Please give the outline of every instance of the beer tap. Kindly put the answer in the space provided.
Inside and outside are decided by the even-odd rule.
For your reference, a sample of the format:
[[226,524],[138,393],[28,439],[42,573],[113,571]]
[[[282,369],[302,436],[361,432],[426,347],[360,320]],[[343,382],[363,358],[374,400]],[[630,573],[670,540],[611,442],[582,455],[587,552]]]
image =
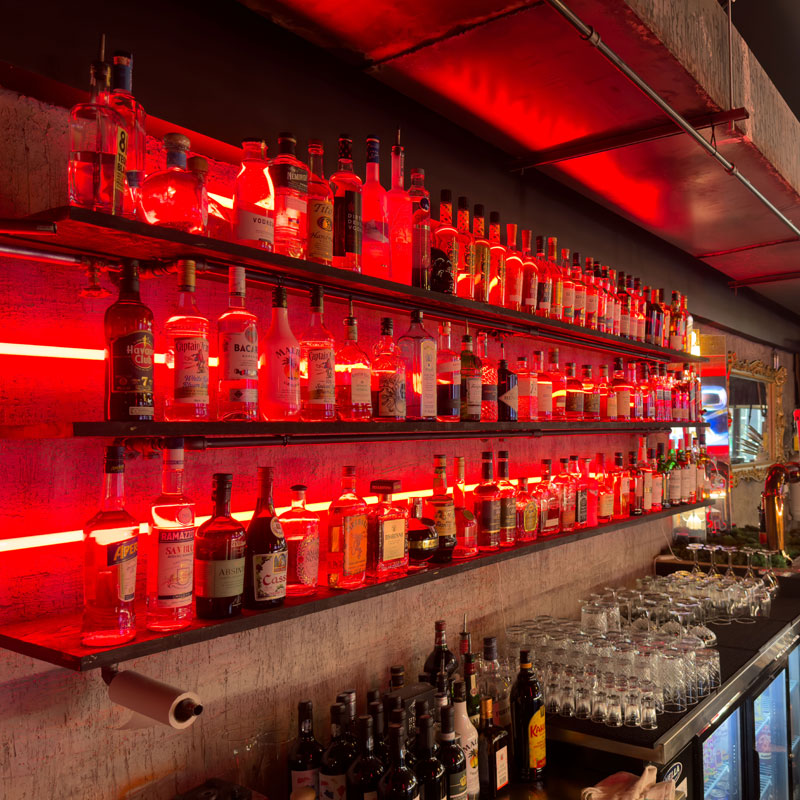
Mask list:
[[783,490],[786,483],[795,483],[800,482],[800,463],[791,462],[784,464],[775,464],[769,469],[762,494],[763,528],[767,536],[767,542],[770,549],[779,551],[788,564],[792,564],[792,559],[785,553],[785,523]]

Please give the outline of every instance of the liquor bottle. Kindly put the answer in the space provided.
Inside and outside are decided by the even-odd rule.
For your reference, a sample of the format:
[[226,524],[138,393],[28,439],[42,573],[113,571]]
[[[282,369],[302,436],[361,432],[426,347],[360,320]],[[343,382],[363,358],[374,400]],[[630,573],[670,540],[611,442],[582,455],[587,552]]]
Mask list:
[[427,507],[423,511],[425,517],[433,520],[438,537],[438,546],[432,560],[437,563],[449,563],[453,558],[453,554],[457,544],[457,534],[454,499],[447,492],[447,459],[445,455],[434,455],[433,495],[428,499]]
[[437,349],[435,339],[423,327],[423,312],[415,309],[411,314],[411,324],[407,332],[398,339],[398,347],[405,364],[406,380],[406,417],[411,420],[431,420],[435,418],[437,401],[436,382]]
[[617,295],[621,302],[620,329],[620,335],[624,338],[631,338],[632,300],[631,296],[627,293],[625,273],[620,271],[619,275],[617,289]]
[[274,248],[276,253],[296,258],[305,259],[307,250],[308,222],[308,194],[309,168],[296,157],[296,139],[291,132],[281,132],[278,136],[278,152],[269,165],[269,174],[272,180],[274,191]]
[[595,383],[592,376],[592,365],[582,365],[582,377],[581,381],[583,390],[583,419],[588,420],[599,420],[601,417],[601,390],[600,385]]
[[691,455],[684,439],[684,445],[678,452],[678,461],[681,472],[681,503],[686,504],[695,502],[695,482],[696,478],[694,465],[691,460]]
[[467,695],[467,711],[469,718],[473,725],[477,728],[480,721],[480,704],[481,696],[478,684],[478,670],[479,656],[472,653],[467,653],[464,657],[464,681],[466,685]]
[[586,258],[586,269],[583,274],[582,278],[586,286],[585,327],[594,330],[598,330],[599,291],[599,287],[595,285],[593,270],[589,266],[592,261],[592,258]]
[[536,246],[536,251],[535,262],[537,266],[538,274],[537,302],[536,307],[536,315],[549,318],[553,300],[554,286],[556,278],[551,266],[545,257],[544,250],[544,236],[536,236],[535,240]]
[[462,337],[462,350],[460,360],[461,388],[460,395],[460,421],[480,421],[482,404],[482,361],[473,351],[473,339],[468,333]]
[[537,417],[531,416],[531,419],[548,420],[553,419],[553,387],[551,378],[544,370],[544,355],[542,351],[537,350],[532,353],[531,370],[532,381],[535,375],[536,385],[536,395]]
[[319,800],[343,800],[346,794],[347,780],[347,771],[359,754],[354,740],[345,731],[348,717],[347,708],[344,703],[338,702],[330,706],[331,724],[331,739],[320,760],[319,773]]
[[363,584],[366,570],[368,529],[367,507],[364,501],[356,492],[356,467],[344,465],[342,473],[342,494],[330,505],[328,521],[327,583],[330,588],[341,589],[355,589]]
[[621,330],[621,315],[622,299],[617,288],[617,279],[615,270],[609,269],[608,273],[609,277],[609,292],[611,296],[613,304],[613,324],[612,331],[615,336],[620,336]]
[[531,652],[523,649],[520,653],[520,669],[511,692],[512,737],[511,742],[515,778],[521,782],[540,781],[543,777],[546,763],[545,710],[541,687],[532,668]]
[[456,295],[473,300],[475,291],[475,248],[473,238],[470,232],[470,216],[468,198],[464,196],[458,196],[457,203],[458,258]]
[[311,699],[298,702],[298,735],[292,744],[288,756],[288,762],[290,791],[293,792],[303,787],[309,787],[313,789],[317,797],[319,797],[319,769],[325,748],[315,738],[313,728],[313,707]]
[[103,59],[103,43],[99,60],[92,63],[90,68],[91,96],[89,102],[75,105],[70,112],[69,204],[108,214],[120,214],[123,210],[124,181],[126,169],[127,132],[125,121],[109,103],[110,67]]
[[149,630],[169,632],[186,628],[193,619],[192,605],[195,523],[194,503],[183,495],[184,461],[184,439],[177,437],[170,437],[164,440],[161,495],[151,505],[151,540],[147,565],[147,612],[146,625]]
[[666,497],[668,501],[668,507],[673,507],[681,505],[682,489],[682,470],[679,464],[678,454],[675,447],[670,446],[669,452],[664,464],[665,478],[667,482]]
[[483,451],[482,456],[482,482],[473,490],[473,504],[474,514],[478,524],[478,547],[480,551],[491,551],[499,549],[500,539],[500,493],[499,488],[493,479],[493,455],[491,451]]
[[245,528],[230,515],[232,474],[215,473],[213,477],[212,501],[214,505],[213,514],[197,530],[195,540],[195,561],[194,566],[196,615],[202,619],[219,619],[233,617],[241,613],[244,587],[246,540]]
[[323,321],[324,297],[322,287],[314,286],[311,292],[311,317],[309,325],[300,342],[300,373],[301,419],[308,421],[326,421],[335,419],[335,369],[334,340]]
[[574,289],[574,304],[573,323],[580,326],[586,326],[586,303],[588,288],[587,283],[584,281],[581,269],[580,253],[576,252],[573,255],[572,265],[569,271]]
[[[447,777],[447,788],[446,797],[450,800],[468,800],[467,758],[464,748],[456,741],[455,718],[455,709],[453,705],[445,705],[440,710],[440,725],[438,758],[444,767]],[[465,713],[464,718],[468,721]]]
[[368,711],[373,720],[373,731],[374,753],[385,767],[389,765],[389,749],[384,734],[384,706],[380,699],[368,702]]
[[507,291],[506,259],[507,249],[501,242],[501,229],[499,212],[490,211],[489,226],[490,270],[489,303],[502,308],[506,305]]
[[352,150],[352,139],[344,133],[339,139],[338,154],[338,170],[330,177],[330,184],[334,194],[333,245],[333,266],[361,273],[362,243],[362,181],[353,171]]
[[600,419],[607,420],[617,420],[617,398],[616,393],[609,383],[609,371],[607,365],[600,365],[600,374],[596,386],[600,394]]
[[643,398],[641,384],[637,376],[637,366],[636,362],[629,362],[627,366],[627,381],[631,388],[630,396],[631,400],[630,418],[633,420],[643,420],[644,411]]
[[425,800],[447,800],[448,794],[448,775],[438,756],[438,748],[435,741],[435,721],[429,714],[417,715],[417,735],[415,741],[415,751],[416,759],[414,770],[420,789],[420,796]]
[[474,260],[474,290],[473,299],[480,302],[489,302],[491,279],[491,253],[488,239],[485,233],[485,216],[484,205],[476,204],[473,210],[473,239],[475,255]]
[[166,153],[166,168],[152,173],[145,178],[141,186],[140,210],[146,222],[155,225],[177,229],[188,233],[203,234],[205,229],[197,188],[196,178],[187,168],[187,154],[191,145],[189,138],[183,134],[173,132],[165,135],[163,142]]
[[636,340],[640,342],[645,342],[646,338],[646,302],[642,292],[640,279],[634,277],[633,284],[633,293],[636,300],[636,311],[635,315],[636,327]]
[[152,421],[154,414],[154,356],[153,315],[151,309],[141,302],[139,291],[139,266],[137,261],[124,261],[121,274],[119,297],[106,311],[104,316],[105,350],[105,418],[110,421]]
[[506,278],[506,307],[519,311],[523,309],[523,294],[525,273],[524,269],[522,253],[517,250],[517,225],[509,223],[506,227],[506,233],[507,249],[505,262]]
[[566,388],[565,399],[565,415],[567,419],[574,420],[584,420],[584,392],[583,383],[577,376],[577,364],[574,362],[569,362],[565,365],[566,371],[566,377],[565,384]]
[[138,189],[134,192],[130,188],[140,186],[145,177],[146,131],[146,114],[143,106],[132,94],[132,79],[133,55],[126,51],[116,51],[113,56],[113,62],[111,71],[112,83],[112,91],[109,98],[109,104],[120,116],[124,122],[126,134],[125,171],[126,189],[124,193],[122,211],[125,216],[133,218],[136,212],[135,200],[138,200]]
[[309,261],[331,266],[333,255],[333,192],[324,177],[324,164],[323,160],[324,150],[322,141],[318,139],[310,139],[308,145],[307,212],[306,247],[306,257]]
[[130,641],[136,636],[135,599],[139,523],[124,509],[124,447],[108,445],[105,449],[104,468],[104,489],[100,509],[84,526],[84,555],[85,559],[84,606],[81,633],[81,644],[91,647],[109,647]]
[[280,521],[275,511],[273,497],[274,469],[269,466],[260,466],[258,470],[260,492],[255,511],[247,529],[245,576],[245,607],[256,610],[282,605],[285,598],[287,586],[288,547]]
[[[209,166],[207,159],[199,156],[194,156],[187,159],[187,170],[193,176],[197,203],[200,210],[200,215],[202,228],[195,233],[206,236],[209,236],[209,201],[207,185]],[[215,227],[215,231],[218,235],[220,231],[220,227]],[[227,224],[221,228],[227,233]]]
[[572,479],[575,490],[575,529],[581,529],[587,527],[588,517],[588,484],[580,465],[578,455],[570,455],[567,467],[568,474]]
[[410,512],[408,540],[409,538],[409,571],[416,571],[424,568],[433,560],[437,553],[439,540],[439,536],[434,519],[423,516],[423,497],[413,497]]
[[507,360],[503,359],[499,360],[497,375],[498,409],[498,421],[515,422],[518,417],[518,384],[517,375],[509,368]]
[[424,184],[425,173],[422,168],[411,169],[411,185],[408,193],[411,198],[412,206],[412,285],[418,288],[430,289],[431,255],[431,241],[430,195]]
[[639,387],[642,403],[642,420],[652,421],[656,420],[656,402],[657,398],[650,370],[650,365],[646,362],[641,362],[640,366]]
[[279,286],[273,289],[271,324],[261,343],[260,366],[263,378],[259,397],[262,414],[270,421],[288,420],[296,418],[300,412],[300,347],[289,325],[286,288]]
[[655,455],[655,451],[652,447],[647,449],[647,459],[652,475],[652,502],[651,511],[657,512],[662,510],[664,479],[663,474],[659,471],[658,464]]
[[291,486],[291,507],[278,517],[288,549],[287,581],[286,590],[287,596],[306,596],[315,594],[317,590],[320,541],[319,527],[320,519],[318,515],[306,508],[306,498],[307,486],[300,484]]
[[371,364],[370,359],[358,343],[357,320],[353,313],[353,306],[351,299],[349,316],[344,319],[345,343],[335,354],[335,397],[337,419],[344,421],[368,421],[372,414],[371,377]]
[[[552,391],[552,419],[564,419],[566,416],[566,379],[564,373],[560,371],[559,362],[559,350],[556,348],[551,348],[549,352],[549,361],[546,375]],[[540,409],[542,399],[540,394]]]
[[562,320],[569,323],[574,323],[575,311],[575,285],[572,279],[572,273],[570,259],[570,252],[568,248],[562,248],[561,255],[560,269],[563,280],[562,309]]
[[398,127],[396,143],[391,148],[391,187],[386,196],[389,234],[391,250],[391,280],[407,286],[412,284],[413,218],[413,202],[411,196],[404,186],[404,149],[400,142],[400,130]]
[[476,556],[479,552],[478,545],[477,521],[474,513],[466,508],[467,503],[465,481],[465,458],[457,455],[454,460],[456,473],[454,482],[453,495],[455,510],[456,532],[457,543],[453,553],[453,559],[462,560]]
[[557,237],[547,237],[547,257],[548,267],[552,277],[552,282],[553,288],[549,316],[552,319],[561,320],[563,317],[564,283],[564,277],[558,265],[558,254]]
[[439,221],[434,233],[431,254],[432,269],[431,278],[431,289],[448,294],[456,294],[457,269],[459,254],[459,235],[457,229],[453,226],[452,205],[452,193],[445,189],[440,191]]
[[[378,800],[420,800],[420,787],[414,773],[406,764],[405,733],[399,725],[391,724],[389,728],[389,742],[391,765],[381,778],[378,789]],[[327,800],[334,800],[333,796]]]
[[613,377],[610,383],[610,390],[615,394],[616,400],[616,408],[617,414],[616,419],[622,421],[630,421],[631,415],[631,407],[632,385],[625,374],[624,362],[622,358],[616,358],[614,361],[614,370]]
[[439,326],[439,339],[437,353],[437,420],[441,422],[456,422],[461,420],[461,356],[450,349],[451,325],[449,321],[443,321]]
[[242,140],[243,157],[240,170],[234,184],[233,209],[233,238],[237,243],[273,252],[275,242],[274,195],[273,184],[268,172],[267,149],[265,142],[261,139],[254,138]]
[[560,503],[561,503],[559,490],[554,481],[551,471],[552,463],[550,459],[543,459],[541,463],[541,481],[534,488],[533,493],[539,507],[539,530],[542,535],[551,535],[560,531],[561,515]]
[[504,547],[509,547],[514,545],[516,541],[517,519],[517,488],[510,482],[509,457],[509,452],[504,450],[498,452],[498,476],[497,485],[500,496],[500,521],[499,544]]
[[532,231],[524,228],[521,233],[521,243],[522,279],[521,302],[520,310],[526,313],[535,314],[538,296],[539,272],[536,261],[531,251]]
[[592,528],[597,526],[599,522],[598,516],[600,493],[600,481],[591,471],[591,458],[585,456],[581,461],[581,468],[582,481],[586,488],[586,519],[584,527]]
[[409,549],[408,544],[408,530],[409,512],[407,508],[392,502],[392,495],[400,490],[400,480],[373,480],[370,484],[370,491],[378,495],[378,503],[368,506],[367,559],[367,577],[376,582],[381,582],[404,576],[408,570]]
[[597,293],[597,330],[604,333],[608,333],[608,312],[609,294],[603,283],[602,269],[596,259],[593,262],[592,270],[594,278],[594,283]]
[[429,683],[436,686],[436,680],[439,673],[445,673],[449,679],[457,668],[458,663],[456,657],[447,647],[446,620],[436,620],[435,625],[435,643],[433,649],[426,659],[423,669]]
[[562,532],[569,532],[576,529],[576,485],[575,476],[569,471],[569,458],[560,458],[561,469],[559,473],[553,480],[554,485],[558,494],[560,513],[559,525]]
[[496,637],[483,637],[483,659],[478,678],[478,687],[483,698],[491,698],[493,706],[493,721],[496,726],[509,732],[511,726],[510,705],[510,682],[500,664],[498,656],[498,647]]
[[362,188],[362,223],[363,227],[361,268],[364,274],[389,280],[391,273],[391,251],[389,235],[387,192],[380,182],[380,142],[377,137],[369,136],[366,141],[367,148],[366,163],[366,179]]
[[195,262],[190,260],[178,260],[178,298],[177,305],[163,326],[169,342],[166,357],[167,366],[173,370],[173,382],[172,391],[168,392],[165,403],[165,419],[171,421],[200,421],[209,419],[209,320],[199,312],[194,299],[196,268]]
[[534,541],[538,537],[539,521],[539,509],[538,504],[529,490],[529,481],[527,477],[521,477],[518,481],[518,487],[516,499],[516,535],[517,541],[522,542]]
[[[538,419],[538,403],[536,377],[528,368],[528,360],[526,356],[518,356],[516,370],[518,393],[518,406],[517,421],[529,421],[533,419]],[[533,405],[533,413],[531,410]]]
[[[456,738],[465,757],[466,800],[478,800],[480,788],[478,766],[478,731],[470,718],[467,706],[468,691],[465,681],[457,681],[453,688],[453,727]],[[442,730],[444,731],[444,720]]]
[[606,471],[605,462],[605,458],[603,453],[597,453],[595,461],[595,476],[598,483],[598,504],[597,515],[599,524],[605,524],[611,522],[614,518],[614,512],[615,490],[613,476]]
[[480,356],[481,370],[481,421],[498,422],[498,370],[494,360],[488,357],[488,343],[489,335],[483,331],[478,337],[478,347]]
[[372,716],[367,715],[358,717],[357,726],[359,749],[359,753],[346,772],[347,800],[371,800],[377,797],[378,784],[385,771],[386,767],[374,752],[374,725]]
[[615,466],[609,471],[609,478],[613,486],[614,496],[614,506],[613,519],[618,520],[627,519],[630,515],[630,476],[624,464],[624,458],[622,452],[615,452]]
[[629,452],[628,471],[630,482],[630,497],[629,508],[631,516],[640,516],[644,513],[643,508],[643,498],[644,476],[637,464],[636,454],[633,452]]
[[480,800],[494,800],[501,795],[502,791],[509,783],[509,732],[493,723],[493,701],[491,697],[483,697],[481,703],[478,753],[479,753]]
[[682,312],[681,297],[680,292],[672,291],[672,300],[669,331],[669,348],[673,350],[684,351],[685,332],[686,320],[685,316]]
[[258,421],[258,363],[259,355],[257,321],[256,316],[245,309],[245,268],[240,266],[230,266],[229,271],[229,307],[218,319],[219,378],[217,400],[217,417],[224,421]]
[[405,362],[393,337],[393,320],[389,318],[381,318],[381,334],[373,350],[371,379],[372,415],[376,421],[389,421],[404,420],[406,416],[406,371]]

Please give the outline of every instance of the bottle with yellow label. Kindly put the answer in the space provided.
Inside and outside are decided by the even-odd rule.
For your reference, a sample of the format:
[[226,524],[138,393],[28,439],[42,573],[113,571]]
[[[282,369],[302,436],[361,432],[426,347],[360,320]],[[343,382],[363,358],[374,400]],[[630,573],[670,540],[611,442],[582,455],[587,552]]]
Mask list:
[[540,685],[532,668],[531,654],[529,650],[521,650],[520,655],[520,671],[511,692],[512,740],[512,758],[515,777],[522,782],[538,781],[543,778],[546,761],[545,728],[545,709]]

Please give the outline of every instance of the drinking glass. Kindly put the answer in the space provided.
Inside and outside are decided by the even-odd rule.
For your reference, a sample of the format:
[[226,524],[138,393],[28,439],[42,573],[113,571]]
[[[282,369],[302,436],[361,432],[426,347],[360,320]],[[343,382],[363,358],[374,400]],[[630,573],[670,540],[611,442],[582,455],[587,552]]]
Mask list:
[[693,558],[693,565],[691,573],[695,575],[702,575],[703,573],[699,563],[699,553],[705,546],[701,543],[688,543],[687,548],[692,552]]
[[612,683],[606,687],[606,707],[605,724],[610,727],[621,727],[623,724],[622,699],[622,695],[616,684]]
[[695,652],[695,657],[698,670],[703,676],[703,680],[707,682],[709,692],[719,688],[721,681],[720,659],[719,652],[712,648],[703,648]]
[[583,604],[581,608],[581,630],[586,633],[605,633],[608,629],[605,609],[596,603],[592,601]]
[[667,650],[662,653],[662,665],[661,676],[664,695],[664,710],[668,713],[681,713],[687,711],[686,684],[686,677],[683,655],[676,650]]
[[638,685],[628,685],[623,696],[623,719],[625,727],[639,727],[642,720],[642,695],[641,690]]
[[608,705],[608,699],[606,691],[604,687],[600,686],[593,690],[592,695],[592,703],[591,720],[596,723],[604,723],[607,717]]
[[582,680],[576,684],[575,691],[575,705],[574,716],[579,719],[587,719],[591,718],[592,708],[593,682]]
[[641,717],[640,728],[647,730],[652,730],[658,727],[655,687],[651,681],[640,681],[641,705]]

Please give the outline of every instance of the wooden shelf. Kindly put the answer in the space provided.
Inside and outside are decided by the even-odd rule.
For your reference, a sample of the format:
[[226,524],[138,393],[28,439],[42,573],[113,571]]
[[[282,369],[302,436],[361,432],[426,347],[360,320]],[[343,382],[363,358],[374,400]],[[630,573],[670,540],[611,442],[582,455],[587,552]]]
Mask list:
[[330,294],[352,298],[374,306],[407,309],[419,308],[438,318],[467,320],[481,327],[530,335],[540,339],[662,362],[702,362],[704,358],[595,331],[556,320],[550,320],[515,311],[279,255],[248,247],[74,207],[64,207],[37,215],[36,219],[56,222],[58,233],[52,237],[26,238],[22,236],[0,237],[0,241],[31,244],[40,249],[78,254],[113,261],[123,258],[135,258],[141,261],[173,261],[179,258],[190,258],[223,267],[232,264],[245,265],[250,280],[274,284],[280,279],[286,286],[307,287],[313,284],[322,285]]
[[0,627],[0,647],[62,667],[78,671],[86,671],[200,642],[313,614],[332,608],[350,604],[442,579],[482,567],[521,557],[534,552],[637,526],[642,523],[713,505],[713,501],[704,501],[571,533],[559,534],[480,556],[471,560],[442,565],[432,565],[402,578],[378,584],[370,584],[352,592],[334,591],[321,587],[316,595],[308,598],[288,598],[283,606],[261,612],[244,611],[241,617],[219,621],[196,621],[186,630],[170,634],[157,634],[144,630],[144,603],[139,604],[140,631],[132,642],[114,648],[98,649],[82,647],[79,640],[80,614],[58,615]]

